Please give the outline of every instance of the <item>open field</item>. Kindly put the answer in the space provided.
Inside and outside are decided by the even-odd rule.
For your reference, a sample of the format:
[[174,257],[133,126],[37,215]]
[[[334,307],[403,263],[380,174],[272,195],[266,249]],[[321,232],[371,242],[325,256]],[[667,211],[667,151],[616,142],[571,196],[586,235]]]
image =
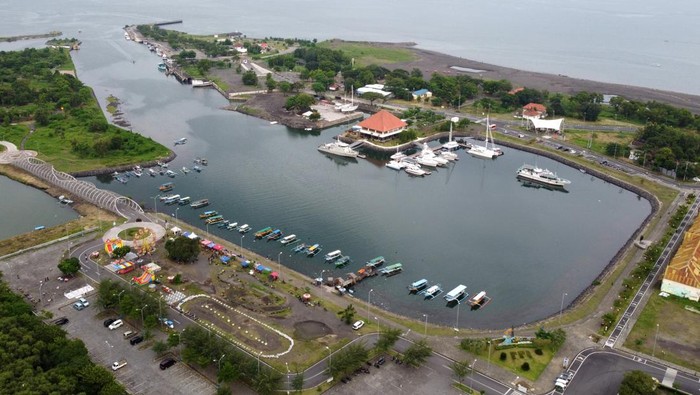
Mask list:
[[[683,366],[687,367],[696,371],[700,370],[700,361],[697,357],[700,353],[700,303],[672,296],[665,298],[658,295],[659,289],[655,287],[655,291],[651,296],[625,343],[625,347]],[[687,310],[687,306],[695,311]]]
[[[626,147],[634,140],[634,134],[625,132],[614,132],[574,130],[566,130],[565,133],[567,140],[567,142],[572,143],[582,148],[601,154],[605,154],[606,150],[606,145],[610,143],[616,143],[622,147]],[[623,155],[623,152],[619,152],[618,156]],[[588,146],[590,141],[590,147]]]
[[347,55],[355,60],[355,64],[362,66],[366,66],[372,64],[384,65],[417,60],[417,56],[408,49],[404,48],[389,48],[383,45],[379,45],[372,43],[356,42],[352,42],[337,40],[332,40],[319,43],[318,46],[337,50],[341,50]]

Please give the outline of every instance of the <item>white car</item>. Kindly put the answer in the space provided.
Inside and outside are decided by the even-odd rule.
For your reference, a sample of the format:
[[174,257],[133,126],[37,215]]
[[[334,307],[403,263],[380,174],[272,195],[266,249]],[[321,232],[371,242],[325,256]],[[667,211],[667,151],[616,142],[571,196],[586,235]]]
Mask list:
[[79,298],[78,302],[82,304],[84,307],[88,307],[90,304],[86,299],[81,297],[82,298]]
[[353,331],[354,330],[358,330],[364,326],[365,322],[361,320],[357,320],[352,326]]
[[110,324],[108,328],[111,330],[114,330],[122,326],[123,325],[123,321],[119,319]]
[[127,361],[125,360],[121,360],[113,363],[112,368],[113,371],[115,371],[127,365]]

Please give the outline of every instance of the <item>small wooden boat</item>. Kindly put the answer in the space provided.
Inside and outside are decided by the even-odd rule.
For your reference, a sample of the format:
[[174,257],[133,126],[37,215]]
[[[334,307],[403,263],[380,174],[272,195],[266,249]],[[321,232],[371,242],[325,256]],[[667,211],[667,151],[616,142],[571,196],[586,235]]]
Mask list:
[[315,244],[307,248],[306,253],[308,257],[313,257],[321,251],[321,248],[319,244]]
[[281,238],[283,234],[281,230],[279,229],[275,229],[274,231],[267,236],[267,240],[270,241],[272,241],[277,240]]
[[295,234],[291,234],[282,238],[280,241],[281,244],[286,245],[295,241],[297,238]]
[[190,204],[191,207],[195,209],[196,209],[210,205],[209,204],[209,200],[207,199],[201,199]]
[[292,251],[294,253],[298,253],[303,251],[306,250],[307,246],[305,243],[301,243],[293,248]]
[[411,293],[416,293],[428,286],[428,280],[426,279],[420,279],[420,280],[413,282],[408,288]]
[[266,236],[271,233],[273,231],[271,227],[267,227],[260,230],[255,233],[255,237],[256,239],[260,239]]
[[224,221],[224,219],[222,215],[217,215],[206,219],[205,222],[205,223],[210,225],[213,224],[223,221]]
[[383,256],[379,256],[375,258],[374,258],[366,263],[366,266],[371,268],[375,268],[382,265],[385,261],[385,259]]
[[336,268],[340,268],[345,266],[351,262],[351,260],[349,256],[341,256],[341,257],[337,259],[334,263],[334,264]]
[[213,210],[209,211],[206,211],[198,216],[202,219],[204,219],[208,218],[218,215],[218,212]]

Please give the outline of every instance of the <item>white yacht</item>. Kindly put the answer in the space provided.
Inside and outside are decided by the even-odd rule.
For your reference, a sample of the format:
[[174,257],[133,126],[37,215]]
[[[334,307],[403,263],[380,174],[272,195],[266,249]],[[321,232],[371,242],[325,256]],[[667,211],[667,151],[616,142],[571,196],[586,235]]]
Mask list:
[[439,156],[449,161],[455,161],[459,160],[458,156],[455,152],[449,151],[440,151]]
[[421,169],[419,165],[410,163],[407,163],[404,169],[405,172],[411,175],[418,176],[422,177],[423,176],[431,174],[429,171],[424,171],[426,170]]
[[559,177],[553,172],[546,169],[542,169],[536,166],[525,164],[517,170],[517,179],[523,180],[546,186],[558,188],[562,188],[571,183],[570,181]]
[[339,156],[343,157],[347,157],[354,158],[358,157],[359,153],[358,151],[352,149],[348,144],[341,142],[338,137],[338,140],[330,143],[323,144],[318,147],[318,150],[322,152]]
[[388,168],[396,170],[400,170],[404,168],[408,165],[408,163],[398,160],[390,160],[386,165]]
[[[484,146],[481,146],[475,143],[468,151],[469,154],[475,157],[485,159],[494,159],[501,154],[495,146],[493,142],[493,138],[491,132],[489,120],[487,115],[486,124],[486,133]],[[489,148],[489,137],[491,140],[491,148]]]
[[419,157],[432,159],[433,161],[437,162],[438,167],[439,166],[446,166],[449,161],[445,158],[437,156],[434,152],[428,145],[427,143],[424,143],[423,146],[421,153]]

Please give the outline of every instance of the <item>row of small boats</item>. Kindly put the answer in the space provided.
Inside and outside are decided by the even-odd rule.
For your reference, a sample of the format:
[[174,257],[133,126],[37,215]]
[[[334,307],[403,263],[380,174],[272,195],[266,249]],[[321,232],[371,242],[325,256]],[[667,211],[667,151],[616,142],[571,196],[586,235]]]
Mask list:
[[[487,295],[485,291],[481,291],[468,300],[467,286],[460,284],[447,293],[444,297],[448,304],[458,304],[465,300],[473,307],[479,307],[483,306],[491,300]],[[427,279],[421,279],[412,283],[408,288],[411,294],[418,294],[424,296],[424,300],[431,300],[443,293],[443,289],[441,284],[436,284],[430,285]]]

